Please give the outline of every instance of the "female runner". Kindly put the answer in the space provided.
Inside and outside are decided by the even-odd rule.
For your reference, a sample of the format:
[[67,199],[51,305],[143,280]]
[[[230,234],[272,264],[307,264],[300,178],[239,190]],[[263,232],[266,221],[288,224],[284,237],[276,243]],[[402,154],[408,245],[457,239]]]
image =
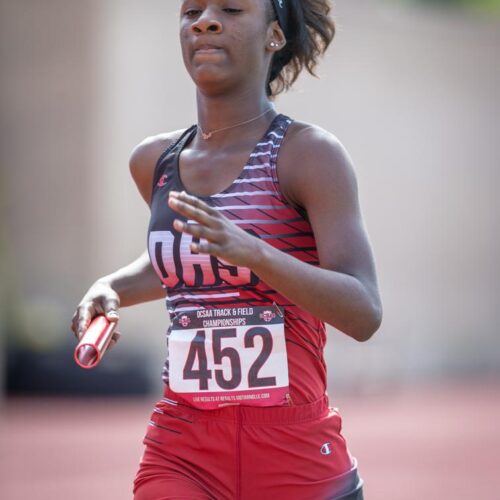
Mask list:
[[362,481],[341,432],[341,418],[337,408],[329,408],[324,357],[325,321],[360,342],[368,340],[380,326],[382,313],[373,256],[360,211],[355,174],[347,152],[334,136],[314,125],[293,120],[275,111],[272,98],[293,83],[304,67],[312,73],[335,33],[328,0],[183,0],[181,8],[180,35],[184,63],[196,86],[198,124],[188,129],[148,138],[134,149],[129,167],[139,190],[151,210],[147,251],[132,264],[98,280],[83,298],[73,318],[73,331],[80,338],[93,316],[103,313],[116,322],[119,308],[166,296],[171,322],[167,335],[168,355],[163,371],[164,397],[155,405],[144,441],[145,449],[134,483],[134,500],[187,499],[362,500]]

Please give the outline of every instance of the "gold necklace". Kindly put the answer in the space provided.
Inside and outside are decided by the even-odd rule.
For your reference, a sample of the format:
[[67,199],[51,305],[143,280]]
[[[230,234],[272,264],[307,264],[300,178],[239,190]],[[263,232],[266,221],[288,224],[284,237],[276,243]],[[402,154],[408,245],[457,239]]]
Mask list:
[[213,134],[230,129],[235,128],[254,121],[258,119],[266,114],[270,111],[276,109],[272,106],[264,112],[253,118],[249,120],[227,127],[219,129],[205,133],[199,124],[197,126],[201,133],[203,140],[207,140],[211,138]]

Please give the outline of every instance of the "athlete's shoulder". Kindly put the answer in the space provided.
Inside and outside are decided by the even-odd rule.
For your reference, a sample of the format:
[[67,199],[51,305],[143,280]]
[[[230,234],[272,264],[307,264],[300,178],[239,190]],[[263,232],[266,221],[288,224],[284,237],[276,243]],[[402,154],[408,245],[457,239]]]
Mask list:
[[280,177],[292,197],[296,200],[302,199],[301,191],[310,185],[310,189],[318,189],[318,183],[327,186],[334,184],[341,185],[351,190],[356,188],[356,178],[353,163],[346,149],[336,135],[317,125],[299,121],[293,121],[289,128],[278,161],[279,165]]
[[319,150],[320,153],[325,153],[329,154],[343,152],[346,150],[338,138],[331,132],[317,125],[301,121],[296,120],[291,123],[287,136],[287,147],[295,152],[303,151],[309,154],[314,150]]
[[142,196],[148,205],[150,204],[154,171],[159,158],[164,152],[182,136],[186,129],[181,129],[174,131],[155,135],[147,137],[136,146],[132,151],[129,162],[130,172]]
[[133,169],[132,176],[139,169],[153,165],[154,167],[161,154],[180,137],[186,129],[180,129],[178,130],[159,134],[147,137],[133,148],[130,158],[130,165],[132,171]]

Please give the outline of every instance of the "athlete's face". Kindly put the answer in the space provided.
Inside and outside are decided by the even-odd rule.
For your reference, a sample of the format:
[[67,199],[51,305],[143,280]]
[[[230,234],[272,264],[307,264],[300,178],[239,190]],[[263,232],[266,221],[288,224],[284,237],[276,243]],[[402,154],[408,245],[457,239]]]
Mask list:
[[272,54],[269,43],[276,38],[276,23],[270,23],[269,16],[270,0],[184,0],[181,5],[180,36],[184,63],[195,84],[204,92],[212,94],[225,92],[238,85],[265,85],[266,77]]

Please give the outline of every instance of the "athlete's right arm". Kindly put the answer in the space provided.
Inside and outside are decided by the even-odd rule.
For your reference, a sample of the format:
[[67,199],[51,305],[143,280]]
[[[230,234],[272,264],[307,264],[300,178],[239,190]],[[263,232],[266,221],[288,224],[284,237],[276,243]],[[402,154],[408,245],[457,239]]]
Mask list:
[[[71,328],[78,339],[82,336],[93,318],[98,315],[103,314],[111,321],[117,321],[119,308],[159,299],[165,297],[165,292],[151,264],[147,249],[136,260],[112,273],[98,279],[89,289],[80,302],[73,316]],[[148,138],[135,147],[130,158],[130,171],[140,193],[147,204],[151,206],[152,186],[155,167],[159,157],[180,134],[178,131]],[[118,339],[120,334],[116,333],[113,338],[112,346]]]

